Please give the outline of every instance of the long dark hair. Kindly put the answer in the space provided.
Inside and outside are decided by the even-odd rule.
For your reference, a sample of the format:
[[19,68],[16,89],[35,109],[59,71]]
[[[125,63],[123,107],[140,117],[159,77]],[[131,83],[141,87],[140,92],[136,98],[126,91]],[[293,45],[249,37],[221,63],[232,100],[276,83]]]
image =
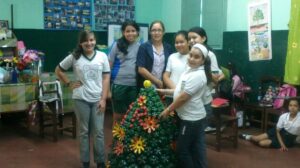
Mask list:
[[193,32],[198,34],[199,35],[203,38],[204,37],[206,37],[206,39],[203,43],[203,44],[207,45],[208,39],[206,32],[202,27],[194,27],[190,29],[189,32]]
[[192,28],[187,32],[193,32],[197,34],[203,38],[204,36],[206,39],[203,43],[207,48],[208,50],[213,51],[213,49],[209,46],[208,46],[207,42],[208,44],[208,37],[206,32],[204,28],[200,27],[196,26],[198,27],[194,27]]
[[211,61],[209,56],[208,55],[205,59],[204,64],[204,68],[207,79],[207,85],[210,85],[211,84],[213,80],[212,79],[211,65]]
[[[129,54],[128,53],[128,51],[127,51],[130,44],[129,43],[125,37],[124,35],[121,35],[123,36],[121,38],[117,40],[117,46],[120,51],[125,55]],[[123,23],[121,27],[122,34],[124,33],[125,30],[127,26],[131,26],[135,28],[138,34],[139,34],[140,28],[136,22],[134,21],[127,21],[123,22]]]
[[79,33],[78,42],[76,48],[73,50],[72,54],[75,58],[77,61],[83,53],[83,49],[80,44],[84,42],[88,39],[89,36],[94,36],[94,37],[96,41],[96,38],[94,32],[88,30],[84,30]]

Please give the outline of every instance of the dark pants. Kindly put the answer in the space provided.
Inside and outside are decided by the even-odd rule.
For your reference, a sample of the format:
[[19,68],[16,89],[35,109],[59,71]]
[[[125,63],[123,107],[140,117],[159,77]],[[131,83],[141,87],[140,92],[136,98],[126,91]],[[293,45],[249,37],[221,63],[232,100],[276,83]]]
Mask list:
[[180,126],[177,144],[177,153],[179,161],[179,167],[182,168],[207,168],[207,157],[206,153],[205,136],[204,130],[205,126],[205,123],[206,119],[200,119],[202,120],[194,121],[190,121],[180,120]]
[[214,127],[216,126],[211,122],[212,117],[213,119],[213,114],[212,110],[211,103],[207,103],[209,104],[205,104],[204,107],[206,111],[206,118],[205,127],[203,128],[209,127],[207,126]]

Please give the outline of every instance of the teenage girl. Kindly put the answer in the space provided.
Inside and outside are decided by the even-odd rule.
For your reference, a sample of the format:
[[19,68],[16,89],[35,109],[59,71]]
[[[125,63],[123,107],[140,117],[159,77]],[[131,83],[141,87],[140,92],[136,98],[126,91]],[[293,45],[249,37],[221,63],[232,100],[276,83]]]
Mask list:
[[177,51],[176,53],[171,54],[168,60],[167,64],[166,69],[163,75],[163,80],[166,87],[167,88],[171,89],[175,89],[176,85],[178,82],[181,75],[185,70],[187,67],[187,61],[189,52],[188,35],[187,31],[181,30],[176,33],[175,38],[175,47]]
[[254,142],[260,146],[262,147],[271,148],[279,148],[281,152],[282,151],[287,151],[288,149],[289,148],[293,146],[295,141],[296,137],[300,135],[300,119],[299,106],[299,102],[297,98],[290,98],[288,108],[289,112],[282,114],[279,118],[276,128],[272,128],[267,132],[256,136],[244,134],[240,135],[241,138]]
[[[194,27],[189,30],[188,34],[189,42],[190,47],[198,43],[205,45],[208,49],[209,50],[208,55],[209,58],[211,63],[211,70],[213,79],[213,83],[210,84],[206,86],[206,91],[202,99],[203,99],[203,103],[205,104],[205,108],[207,113],[207,117],[208,121],[213,116],[212,112],[211,103],[212,99],[212,94],[214,91],[213,87],[216,84],[220,81],[225,77],[218,65],[218,63],[216,57],[211,48],[207,45],[208,39],[206,32],[203,28],[199,27]],[[208,122],[207,125],[206,131],[209,131],[214,130],[213,126]]]
[[109,59],[112,70],[111,80],[112,82],[111,91],[112,95],[113,117],[114,122],[121,120],[131,102],[135,100],[137,95],[136,78],[136,62],[138,49],[140,45],[137,39],[139,35],[139,31],[140,29],[136,22],[132,21],[126,21],[121,25],[122,37],[113,45],[109,55]]
[[204,105],[201,99],[205,92],[205,86],[211,82],[210,63],[208,56],[208,50],[204,45],[200,44],[195,44],[192,48],[189,54],[188,61],[188,67],[186,71],[182,74],[176,86],[175,90],[167,89],[169,90],[162,89],[158,89],[158,91],[164,94],[172,94],[174,91],[174,101],[159,115],[164,118],[170,115],[172,111],[176,110],[177,114],[180,119],[180,128],[177,143],[177,151],[179,162],[179,166],[183,168],[188,167],[207,168],[207,161],[205,141],[205,132],[204,134],[206,112],[205,111]]
[[[110,69],[108,59],[105,53],[95,50],[96,40],[95,34],[90,31],[86,30],[81,32],[80,32],[77,46],[74,50],[73,53],[64,58],[55,69],[55,73],[60,80],[72,89],[72,98],[74,102],[74,109],[79,126],[80,156],[84,168],[89,168],[90,164],[90,139],[93,139],[94,149],[94,160],[97,164],[97,168],[105,168],[105,159],[104,136],[103,128],[107,94],[109,89],[110,73]],[[76,79],[72,82],[64,72],[72,67]]]

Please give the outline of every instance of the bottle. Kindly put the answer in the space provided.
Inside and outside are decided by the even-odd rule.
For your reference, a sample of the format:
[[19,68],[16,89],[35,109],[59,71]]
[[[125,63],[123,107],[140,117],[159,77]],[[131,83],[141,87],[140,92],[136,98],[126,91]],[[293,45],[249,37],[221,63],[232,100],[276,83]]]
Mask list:
[[12,73],[11,71],[11,75],[12,79],[11,77],[11,83],[18,83],[18,74],[16,68],[13,68]]
[[259,87],[258,89],[258,93],[257,98],[258,102],[260,102],[262,98],[262,87]]

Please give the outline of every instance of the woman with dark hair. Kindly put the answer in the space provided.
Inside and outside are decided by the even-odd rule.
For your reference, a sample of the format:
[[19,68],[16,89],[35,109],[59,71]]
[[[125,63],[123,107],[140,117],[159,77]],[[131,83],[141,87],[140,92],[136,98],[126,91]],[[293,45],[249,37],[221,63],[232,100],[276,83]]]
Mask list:
[[[105,53],[95,50],[96,40],[95,35],[93,32],[85,30],[85,31],[80,32],[77,46],[73,52],[62,60],[56,68],[55,72],[60,81],[66,84],[73,91],[72,98],[74,102],[74,108],[77,119],[79,123],[80,156],[84,168],[88,168],[90,164],[90,139],[93,138],[94,148],[94,160],[97,164],[97,168],[105,168],[105,158],[104,137],[103,128],[107,94],[109,89],[110,71],[108,59]],[[75,81],[71,81],[65,73],[71,67],[73,68],[73,72],[75,76]]]
[[143,86],[143,82],[145,79],[149,80],[158,88],[163,88],[163,83],[162,78],[169,55],[172,54],[173,51],[171,46],[163,41],[163,36],[165,32],[165,28],[163,23],[160,21],[155,21],[151,23],[150,28],[150,33],[151,39],[148,41],[142,44],[139,48],[137,57],[138,79],[138,87],[142,87]]
[[125,113],[130,103],[134,101],[137,95],[136,78],[136,64],[137,54],[140,44],[137,39],[138,39],[140,29],[136,22],[132,21],[126,21],[121,25],[122,37],[113,45],[109,54],[109,58],[110,64],[112,68],[112,73],[111,77],[112,83],[111,89],[112,97],[112,102],[114,114],[113,115],[114,122],[119,121]]

